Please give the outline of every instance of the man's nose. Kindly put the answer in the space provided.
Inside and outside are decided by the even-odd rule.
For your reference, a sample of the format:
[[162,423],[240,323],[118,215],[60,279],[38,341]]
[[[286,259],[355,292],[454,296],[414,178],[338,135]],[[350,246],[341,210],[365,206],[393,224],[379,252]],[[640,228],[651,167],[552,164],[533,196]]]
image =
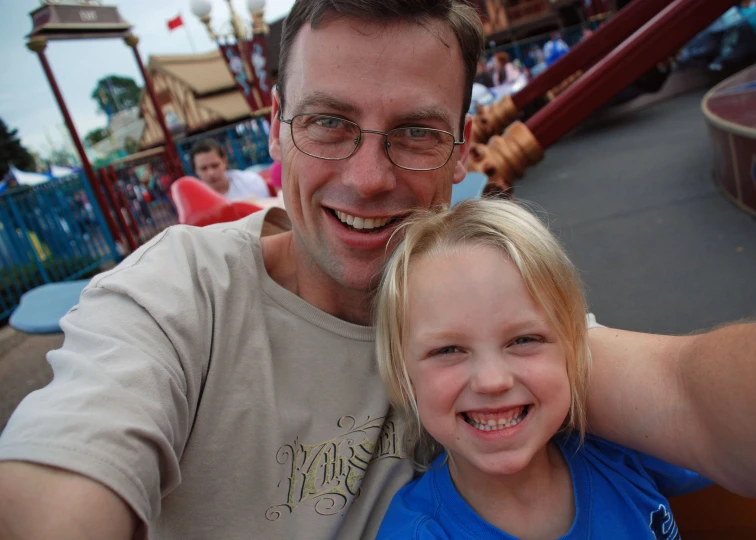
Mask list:
[[384,145],[384,136],[377,134],[362,134],[362,139],[355,153],[347,159],[343,179],[344,184],[351,188],[364,198],[368,198],[394,189],[396,185],[395,167],[389,158]]
[[489,353],[479,354],[474,357],[471,364],[470,387],[474,392],[484,394],[499,394],[509,390],[515,385],[515,378],[510,366],[505,357],[501,352],[487,352]]

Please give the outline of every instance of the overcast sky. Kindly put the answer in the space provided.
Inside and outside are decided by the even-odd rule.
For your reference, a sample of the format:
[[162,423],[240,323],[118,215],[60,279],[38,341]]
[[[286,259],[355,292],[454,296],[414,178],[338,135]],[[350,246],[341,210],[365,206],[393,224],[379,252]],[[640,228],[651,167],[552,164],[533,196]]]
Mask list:
[[[37,57],[25,47],[26,37],[33,27],[28,13],[41,5],[40,0],[0,0],[3,12],[0,16],[0,57],[3,69],[0,79],[0,116],[9,127],[18,129],[22,141],[27,147],[45,154],[49,152],[48,138],[57,146],[63,139],[63,120]],[[65,42],[57,41],[48,43],[46,54],[81,137],[92,128],[106,125],[106,117],[96,112],[96,104],[90,97],[98,79],[109,74],[125,75],[134,78],[141,87],[142,80],[130,49],[119,39],[102,39]],[[198,52],[206,52],[216,47],[208,38],[203,25],[191,13],[189,6],[190,0],[121,0],[112,2],[104,1],[105,5],[117,5],[123,18],[134,26],[133,33],[140,38],[139,49],[146,66],[150,54],[192,54],[190,35]],[[266,0],[266,21],[274,21],[286,15],[295,0]],[[211,0],[214,6],[212,14],[216,30],[227,23],[229,17],[226,0]],[[171,32],[167,29],[167,21],[181,13],[185,26]],[[232,0],[239,14],[247,15],[245,0]]]

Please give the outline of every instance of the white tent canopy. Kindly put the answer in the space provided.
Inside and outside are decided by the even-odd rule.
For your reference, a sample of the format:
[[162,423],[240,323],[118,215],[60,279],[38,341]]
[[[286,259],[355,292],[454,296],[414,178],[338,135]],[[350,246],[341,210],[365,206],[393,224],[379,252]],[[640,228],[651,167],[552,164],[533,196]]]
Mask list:
[[77,170],[73,169],[73,168],[54,165],[50,165],[50,175],[54,178],[61,178],[72,175],[77,173]]
[[51,176],[45,174],[33,172],[27,172],[21,171],[13,167],[10,167],[11,174],[20,185],[34,186],[51,180]]

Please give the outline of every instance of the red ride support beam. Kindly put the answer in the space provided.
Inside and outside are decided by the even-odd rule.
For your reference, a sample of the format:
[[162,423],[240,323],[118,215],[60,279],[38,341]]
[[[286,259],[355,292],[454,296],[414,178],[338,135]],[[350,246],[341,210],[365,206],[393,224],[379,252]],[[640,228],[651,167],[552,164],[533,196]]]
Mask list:
[[145,88],[155,111],[156,117],[159,123],[164,136],[166,152],[171,166],[169,171],[173,177],[174,180],[185,175],[182,163],[177,148],[170,132],[165,122],[164,116],[160,107],[149,75],[145,68],[137,47],[139,39],[133,35],[129,35],[124,38],[125,43],[132,49],[136,62],[139,68],[145,83]]
[[111,212],[111,207],[107,202],[102,190],[102,171],[100,168],[94,178],[93,186],[93,192],[102,211],[102,213],[115,242],[121,243],[122,239],[118,227],[113,218]]
[[733,5],[731,0],[676,0],[604,58],[567,90],[532,117],[526,124],[542,148],[546,149],[615,96],[658,62],[673,53]]
[[95,173],[82,144],[63,97],[45,54],[45,50],[47,43],[46,38],[34,38],[27,43],[27,47],[38,55],[44,71],[64,119],[66,125],[75,147],[90,186],[95,193],[96,180]]
[[[121,203],[123,208],[125,209],[128,216],[132,231],[141,244],[140,231],[137,222],[128,198],[126,195],[125,190],[119,187],[114,187]],[[118,174],[113,165],[108,167],[109,174],[113,185],[116,186],[118,179]],[[137,197],[136,192],[134,197]]]
[[122,209],[122,205],[117,196],[113,184],[115,180],[115,175],[111,176],[109,169],[104,169],[103,172],[102,179],[106,194],[112,206],[116,213],[117,217],[127,241],[129,248],[131,252],[135,251],[139,246],[134,237]]
[[525,88],[512,96],[513,103],[518,110],[522,110],[543,95],[579,70],[589,68],[667,6],[673,0],[634,0],[598,29],[592,36],[579,42],[563,57],[528,84]]

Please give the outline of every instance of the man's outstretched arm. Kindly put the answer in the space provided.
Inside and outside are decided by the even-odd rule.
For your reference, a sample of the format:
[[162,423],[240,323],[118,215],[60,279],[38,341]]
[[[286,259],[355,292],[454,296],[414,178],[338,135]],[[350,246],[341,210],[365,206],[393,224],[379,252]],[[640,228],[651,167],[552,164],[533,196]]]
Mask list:
[[700,335],[680,337],[650,335],[597,327],[589,331],[589,341],[594,360],[589,388],[588,405],[589,430],[597,435],[695,471],[738,494],[756,497],[756,323],[732,325]]
[[2,462],[0,466],[0,537],[4,540],[39,540],[53,538],[64,540],[129,540],[133,538],[139,522],[131,508],[115,493],[101,484],[80,475],[44,466],[19,462]]

